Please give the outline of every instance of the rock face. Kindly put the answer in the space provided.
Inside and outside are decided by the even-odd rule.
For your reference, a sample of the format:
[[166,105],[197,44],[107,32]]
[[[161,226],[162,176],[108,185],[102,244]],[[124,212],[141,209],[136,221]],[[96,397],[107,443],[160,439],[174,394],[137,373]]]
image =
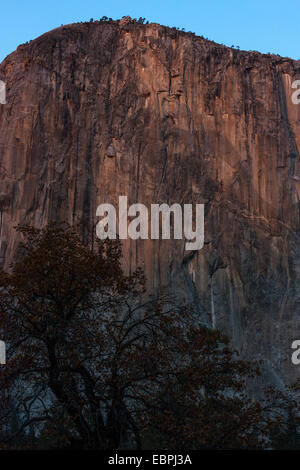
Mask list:
[[292,103],[292,82],[300,77],[300,62],[269,55],[233,50],[198,37],[154,24],[140,25],[127,21],[75,24],[53,30],[28,44],[21,46],[0,65],[0,77],[7,85],[6,105],[0,105],[0,151],[1,263],[8,269],[19,241],[13,226],[19,223],[29,223],[39,227],[51,220],[66,220],[72,224],[80,220],[94,229],[97,222],[96,209],[100,203],[109,202],[117,206],[119,195],[127,195],[129,204],[140,202],[148,207],[154,203],[205,203],[205,244],[203,250],[185,253],[183,240],[154,240],[124,241],[125,264],[128,271],[143,265],[147,276],[149,290],[155,292],[165,285],[185,301],[194,301],[202,318],[227,333],[244,357],[263,359],[266,380],[277,385],[293,381],[300,376],[300,367],[291,364],[291,343],[300,337],[300,220],[299,212],[300,180],[300,106]]

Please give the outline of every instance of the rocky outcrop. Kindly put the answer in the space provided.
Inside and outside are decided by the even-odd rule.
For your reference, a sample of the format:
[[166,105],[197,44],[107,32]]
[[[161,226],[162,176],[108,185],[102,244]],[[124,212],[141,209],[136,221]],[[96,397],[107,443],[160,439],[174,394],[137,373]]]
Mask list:
[[7,85],[7,104],[0,106],[0,155],[1,263],[8,269],[19,241],[13,226],[21,222],[41,226],[52,220],[83,221],[85,226],[94,229],[97,222],[96,209],[102,201],[117,204],[119,195],[127,195],[129,203],[205,203],[205,245],[201,251],[185,253],[183,240],[124,240],[125,265],[129,271],[139,265],[145,268],[149,290],[155,292],[165,285],[185,301],[194,301],[202,318],[229,334],[233,343],[245,357],[263,359],[266,380],[278,385],[293,381],[300,375],[300,368],[291,364],[291,344],[294,339],[300,339],[300,220],[299,216],[300,174],[300,107],[292,103],[292,82],[300,76],[300,62],[271,55],[233,50],[198,37],[154,24],[142,25],[127,21],[120,22],[74,24],[53,30],[28,44],[21,46],[0,65],[0,77]]

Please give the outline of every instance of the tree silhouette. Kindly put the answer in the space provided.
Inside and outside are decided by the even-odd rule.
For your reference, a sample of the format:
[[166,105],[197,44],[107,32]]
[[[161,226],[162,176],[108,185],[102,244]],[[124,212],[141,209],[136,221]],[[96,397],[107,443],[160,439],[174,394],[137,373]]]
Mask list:
[[176,449],[229,448],[261,448],[267,442],[272,422],[265,417],[261,405],[249,399],[245,391],[245,380],[258,374],[257,367],[240,360],[229,348],[227,339],[218,332],[209,330],[200,324],[190,308],[175,307],[168,298],[151,299],[145,296],[143,273],[139,269],[130,276],[124,274],[121,264],[121,248],[118,241],[101,242],[94,251],[83,244],[73,229],[67,225],[51,225],[42,230],[26,227],[17,228],[25,238],[18,259],[10,273],[0,272],[0,334],[7,344],[7,365],[0,369],[0,439],[2,448],[58,448],[110,449],[150,447]]

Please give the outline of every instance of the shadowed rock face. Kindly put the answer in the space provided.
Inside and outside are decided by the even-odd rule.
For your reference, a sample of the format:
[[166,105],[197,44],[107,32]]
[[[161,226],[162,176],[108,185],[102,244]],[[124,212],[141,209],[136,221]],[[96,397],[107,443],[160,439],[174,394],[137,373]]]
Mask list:
[[205,203],[205,247],[197,252],[184,252],[184,240],[156,240],[124,241],[125,264],[129,271],[139,265],[145,268],[149,291],[156,292],[165,285],[185,301],[194,301],[202,318],[230,335],[233,343],[245,357],[264,359],[265,379],[278,385],[295,380],[300,374],[300,368],[291,364],[291,343],[300,337],[300,221],[299,217],[300,173],[300,106],[292,103],[292,82],[300,76],[300,62],[257,53],[232,50],[203,39],[154,24],[147,26],[123,23],[95,23],[70,25],[50,32],[27,45],[21,46],[0,65],[0,77],[7,85],[7,105],[0,105],[0,150],[1,262],[7,270],[13,258],[19,240],[13,227],[19,223],[29,223],[39,227],[51,220],[66,220],[73,224],[82,219],[86,227],[95,228],[97,206],[105,201],[118,205],[118,195],[127,195],[129,204],[140,202],[149,207],[153,203]]

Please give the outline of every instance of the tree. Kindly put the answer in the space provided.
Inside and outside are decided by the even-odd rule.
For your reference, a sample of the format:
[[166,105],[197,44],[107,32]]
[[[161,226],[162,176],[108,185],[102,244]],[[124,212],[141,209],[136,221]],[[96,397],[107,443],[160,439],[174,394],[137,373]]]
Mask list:
[[[7,366],[0,371],[0,392],[2,396],[0,415],[0,439],[3,446],[21,447],[23,442],[34,448],[72,447],[90,449],[117,449],[121,447],[142,448],[151,445],[174,449],[227,448],[262,448],[268,439],[271,422],[264,416],[262,407],[248,398],[245,391],[245,379],[257,374],[257,367],[242,361],[230,350],[227,339],[216,331],[211,331],[200,324],[192,309],[176,307],[166,298],[153,299],[145,297],[144,276],[140,269],[129,276],[124,275],[121,265],[121,249],[118,241],[101,242],[96,251],[82,244],[72,227],[52,224],[40,231],[28,226],[18,228],[25,240],[16,263],[10,274],[2,271],[0,279],[0,332],[7,344]],[[13,408],[7,405],[12,398],[14,404]]]
[[266,407],[273,417],[278,415],[278,424],[272,427],[271,436],[272,448],[278,450],[300,450],[300,409],[299,405],[300,389],[300,380],[298,379],[295,383],[283,390],[274,389],[274,387],[270,387],[265,390]]

